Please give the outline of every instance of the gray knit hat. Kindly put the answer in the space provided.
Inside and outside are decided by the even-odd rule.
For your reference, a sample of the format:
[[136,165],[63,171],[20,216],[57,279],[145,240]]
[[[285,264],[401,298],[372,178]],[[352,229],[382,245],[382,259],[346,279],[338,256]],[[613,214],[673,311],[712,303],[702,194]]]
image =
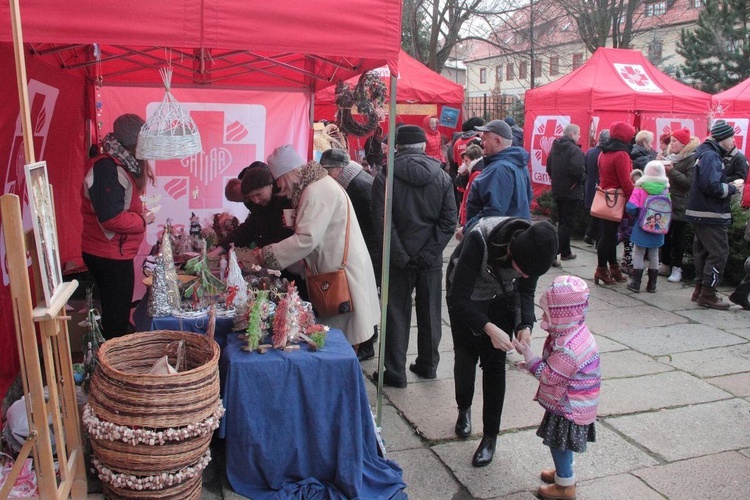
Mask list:
[[138,135],[145,122],[141,117],[135,114],[123,114],[114,121],[113,128],[113,134],[119,143],[124,147],[135,146],[137,143]]
[[267,162],[269,169],[275,180],[287,173],[307,163],[297,154],[292,145],[288,144],[277,148],[267,157]]

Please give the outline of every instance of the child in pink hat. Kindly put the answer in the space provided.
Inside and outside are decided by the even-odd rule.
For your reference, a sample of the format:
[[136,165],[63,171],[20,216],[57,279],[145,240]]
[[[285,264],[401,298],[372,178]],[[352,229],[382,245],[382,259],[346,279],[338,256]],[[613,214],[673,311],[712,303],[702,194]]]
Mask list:
[[576,482],[573,467],[573,452],[584,452],[588,442],[595,442],[595,422],[599,399],[601,376],[598,348],[592,335],[584,323],[588,307],[589,290],[584,280],[575,276],[558,276],[541,296],[539,304],[543,312],[541,328],[548,331],[541,358],[537,356],[526,342],[514,339],[513,345],[524,356],[526,369],[541,382],[535,398],[546,411],[537,433],[550,448],[555,468],[541,471],[541,480],[547,484],[539,487],[538,493],[541,498],[560,499],[572,499],[576,496],[575,486]]

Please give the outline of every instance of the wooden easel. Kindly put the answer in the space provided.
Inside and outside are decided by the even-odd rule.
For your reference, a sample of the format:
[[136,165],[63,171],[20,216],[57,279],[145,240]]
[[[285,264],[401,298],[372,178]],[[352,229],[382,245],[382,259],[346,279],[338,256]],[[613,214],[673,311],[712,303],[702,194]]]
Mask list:
[[[0,211],[5,242],[16,336],[21,364],[21,373],[30,433],[0,493],[0,498],[7,498],[25,460],[32,454],[37,480],[39,496],[42,500],[67,498],[84,499],[87,495],[87,487],[77,405],[67,324],[68,317],[63,314],[65,305],[79,284],[75,281],[63,283],[49,308],[42,299],[42,286],[33,232],[24,235],[19,197],[12,194],[0,195]],[[31,256],[38,307],[33,307],[27,264],[27,251]],[[49,424],[50,419],[56,440],[56,453],[59,466],[59,483],[56,477]],[[46,402],[43,389],[46,380],[50,398]],[[39,354],[40,349],[44,360],[44,374]],[[37,335],[35,323],[39,323],[41,335]]]

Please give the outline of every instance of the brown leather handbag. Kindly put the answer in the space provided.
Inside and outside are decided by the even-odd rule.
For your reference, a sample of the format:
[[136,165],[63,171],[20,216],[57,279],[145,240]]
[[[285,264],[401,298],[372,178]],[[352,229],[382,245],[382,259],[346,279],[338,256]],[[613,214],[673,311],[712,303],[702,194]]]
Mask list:
[[310,268],[306,265],[307,274],[306,283],[309,299],[317,315],[321,317],[328,317],[350,312],[354,310],[345,269],[348,254],[350,221],[350,207],[347,199],[347,220],[344,252],[341,266],[337,271],[313,275]]

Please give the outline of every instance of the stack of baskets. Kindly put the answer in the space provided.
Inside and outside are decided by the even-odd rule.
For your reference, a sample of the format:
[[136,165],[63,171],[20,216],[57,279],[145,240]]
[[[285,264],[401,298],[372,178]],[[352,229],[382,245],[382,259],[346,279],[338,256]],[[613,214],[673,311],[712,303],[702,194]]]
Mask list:
[[[219,380],[218,363],[220,352],[217,343],[206,336],[188,332],[155,331],[134,334],[109,340],[99,348],[99,363],[92,379],[90,398],[82,419],[90,437],[96,467],[107,498],[149,498],[200,499],[202,487],[202,472],[210,460],[209,443],[224,411],[219,395]],[[186,371],[170,375],[152,375],[147,373],[157,360],[165,356],[169,343],[185,340]],[[175,355],[170,355],[170,364],[175,365]]]

